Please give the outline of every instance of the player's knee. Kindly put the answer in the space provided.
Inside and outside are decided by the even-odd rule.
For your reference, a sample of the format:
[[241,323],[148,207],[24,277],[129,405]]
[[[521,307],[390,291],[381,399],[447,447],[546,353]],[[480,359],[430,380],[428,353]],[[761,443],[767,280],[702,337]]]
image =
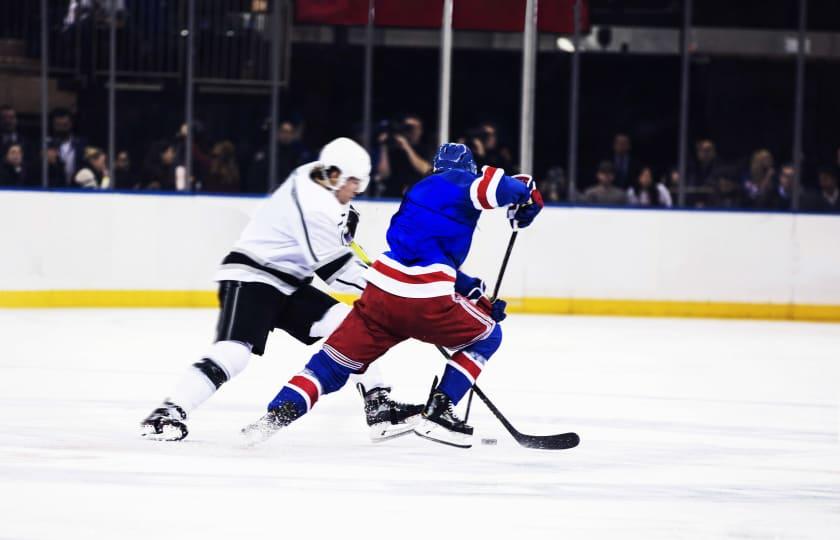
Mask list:
[[481,356],[485,359],[488,359],[497,351],[501,344],[502,340],[502,331],[500,325],[497,323],[489,335],[483,339],[464,349],[465,352],[469,352],[477,354]]
[[314,338],[321,338],[330,336],[333,332],[341,323],[351,311],[351,307],[346,304],[339,302],[328,309],[324,315],[320,320],[313,323],[310,329],[310,336]]
[[313,356],[307,364],[306,368],[312,375],[316,377],[321,384],[322,394],[327,394],[339,390],[347,381],[350,374],[352,373],[350,369],[339,364],[332,359],[324,351],[320,351]]
[[214,344],[203,359],[195,363],[194,367],[203,373],[211,383],[218,388],[223,384],[243,371],[248,364],[251,354],[251,347],[244,343],[233,341],[219,341]]

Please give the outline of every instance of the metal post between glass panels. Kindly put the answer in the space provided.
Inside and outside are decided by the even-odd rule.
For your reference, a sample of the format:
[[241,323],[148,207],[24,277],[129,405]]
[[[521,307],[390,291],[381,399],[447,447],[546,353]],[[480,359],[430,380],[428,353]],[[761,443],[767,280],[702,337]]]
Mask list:
[[116,30],[117,4],[116,0],[112,0],[110,4],[109,50],[109,76],[108,99],[108,166],[110,171],[111,183],[109,187],[113,189],[115,187],[115,172],[114,168],[115,164],[116,146],[115,138],[116,122],[116,56],[117,52],[116,47]]
[[570,107],[568,162],[568,187],[567,200],[572,201],[576,198],[578,140],[579,136],[578,129],[579,104],[580,70],[580,54],[581,4],[581,0],[575,0],[573,10],[573,46],[571,70]]
[[681,85],[678,166],[679,173],[678,196],[678,206],[683,207],[686,203],[686,192],[688,145],[689,103],[690,96],[689,92],[690,76],[690,52],[692,16],[693,5],[692,0],[684,0],[684,14],[681,35]]
[[274,0],[272,8],[271,21],[272,48],[270,56],[271,68],[271,87],[270,124],[268,137],[269,159],[269,186],[272,193],[278,185],[277,170],[277,149],[276,136],[278,128],[280,75],[281,49],[282,40],[281,17],[281,0]]
[[44,189],[48,188],[48,161],[47,157],[48,137],[48,50],[49,43],[48,36],[48,15],[47,0],[41,0],[41,62],[40,85],[41,123],[41,157],[42,171],[41,182]]
[[520,136],[520,170],[527,173],[532,173],[533,157],[533,134],[535,87],[535,77],[537,34],[538,0],[526,0],[526,5],[523,44],[523,61]]
[[807,43],[806,37],[807,15],[807,0],[800,0],[799,7],[799,19],[798,38],[796,84],[794,130],[793,160],[795,171],[792,199],[792,210],[799,210],[800,204],[802,173],[802,158],[804,111],[805,62]]
[[195,23],[195,0],[188,0],[188,4],[187,51],[186,76],[186,102],[185,106],[186,110],[186,123],[187,127],[186,134],[185,162],[184,166],[186,171],[186,184],[189,188],[193,179],[192,154],[194,112],[193,108],[194,104],[193,94],[194,90],[194,45]]
[[365,40],[364,75],[363,108],[363,144],[369,151],[373,148],[372,133],[373,114],[372,109],[373,81],[373,57],[375,30],[375,0],[369,0],[368,7],[368,16]]
[[440,60],[441,66],[441,71],[439,97],[439,133],[438,137],[440,145],[448,142],[449,136],[451,85],[452,40],[453,40],[452,30],[453,4],[454,0],[445,0],[442,15]]

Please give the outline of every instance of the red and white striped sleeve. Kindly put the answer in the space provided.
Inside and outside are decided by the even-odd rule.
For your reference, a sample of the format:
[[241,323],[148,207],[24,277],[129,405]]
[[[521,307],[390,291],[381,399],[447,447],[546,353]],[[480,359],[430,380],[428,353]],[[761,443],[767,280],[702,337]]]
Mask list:
[[504,174],[504,169],[486,166],[482,170],[482,176],[473,181],[469,189],[470,200],[476,210],[488,210],[514,204],[519,204],[527,202],[530,196],[530,189],[522,182]]

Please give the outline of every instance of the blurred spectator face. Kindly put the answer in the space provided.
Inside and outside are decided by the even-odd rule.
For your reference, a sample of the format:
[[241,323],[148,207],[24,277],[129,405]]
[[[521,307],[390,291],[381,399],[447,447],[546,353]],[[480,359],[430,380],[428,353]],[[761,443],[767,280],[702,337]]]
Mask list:
[[702,164],[707,164],[712,162],[716,157],[716,149],[714,143],[710,140],[702,140],[697,143],[696,153],[697,161]]
[[10,146],[7,150],[5,157],[5,162],[14,167],[20,167],[23,161],[23,154],[22,147],[19,145],[15,144]]
[[482,140],[485,150],[493,150],[497,147],[498,141],[497,132],[494,126],[485,124],[482,127],[483,140]]
[[356,195],[356,190],[359,188],[360,184],[359,180],[355,178],[348,178],[343,186],[336,191],[336,197],[342,205],[349,203]]
[[728,176],[720,175],[717,182],[719,191],[724,194],[729,194],[734,192],[739,188],[738,183]]
[[670,187],[675,188],[679,186],[680,181],[679,170],[677,169],[672,169],[669,174],[667,178],[668,183]]
[[107,159],[105,153],[99,153],[91,158],[90,163],[95,169],[101,173],[105,171],[107,166]]
[[795,173],[795,169],[790,166],[784,166],[781,170],[779,176],[779,185],[787,192],[792,191],[794,182]]
[[9,107],[0,109],[0,130],[6,133],[12,133],[16,131],[17,127],[17,120],[16,111]]
[[293,143],[296,135],[294,126],[289,122],[282,122],[278,127],[277,135],[276,139],[279,144],[284,145],[289,145]]
[[613,150],[616,155],[624,155],[628,153],[631,149],[631,142],[629,137],[625,134],[617,134],[614,139]]
[[53,132],[56,137],[63,138],[69,137],[72,133],[73,125],[71,117],[66,115],[55,116],[53,120]]
[[420,143],[423,133],[423,128],[422,121],[416,117],[410,116],[405,119],[403,123],[405,127],[408,141],[413,145],[416,145]]
[[48,162],[51,166],[57,163],[59,158],[59,153],[57,148],[50,146],[46,152]]
[[131,166],[130,158],[127,152],[123,151],[118,153],[115,162],[115,169],[120,170],[129,170]]
[[826,193],[833,193],[837,188],[838,184],[837,179],[835,175],[827,171],[819,172],[819,178],[818,182],[821,190]]
[[216,160],[222,162],[226,162],[231,161],[235,154],[235,149],[232,143],[228,141],[222,141],[213,146],[211,157]]
[[644,167],[641,171],[638,178],[640,186],[644,189],[646,189],[653,185],[653,173],[649,167]]
[[167,146],[165,150],[161,154],[161,161],[164,165],[169,166],[173,164],[175,160],[176,154],[174,148],[171,146]]
[[772,155],[767,149],[761,149],[754,153],[751,160],[750,171],[751,177],[754,182],[758,182],[764,179],[772,170],[774,166],[774,160]]
[[614,178],[614,171],[611,166],[606,166],[602,165],[596,174],[596,178],[599,185],[607,187],[613,184]]

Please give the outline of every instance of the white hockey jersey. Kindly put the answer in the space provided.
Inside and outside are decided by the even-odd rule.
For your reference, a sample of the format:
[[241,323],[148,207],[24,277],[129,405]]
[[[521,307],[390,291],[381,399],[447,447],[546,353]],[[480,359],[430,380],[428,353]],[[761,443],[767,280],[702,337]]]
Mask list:
[[345,243],[343,234],[350,205],[341,205],[334,193],[313,181],[310,176],[316,162],[299,166],[273,195],[261,206],[248,224],[215,275],[216,282],[227,280],[264,283],[273,286],[285,294],[292,294],[298,287],[310,283],[315,274],[336,290],[359,293],[367,286],[362,274],[366,267]]

